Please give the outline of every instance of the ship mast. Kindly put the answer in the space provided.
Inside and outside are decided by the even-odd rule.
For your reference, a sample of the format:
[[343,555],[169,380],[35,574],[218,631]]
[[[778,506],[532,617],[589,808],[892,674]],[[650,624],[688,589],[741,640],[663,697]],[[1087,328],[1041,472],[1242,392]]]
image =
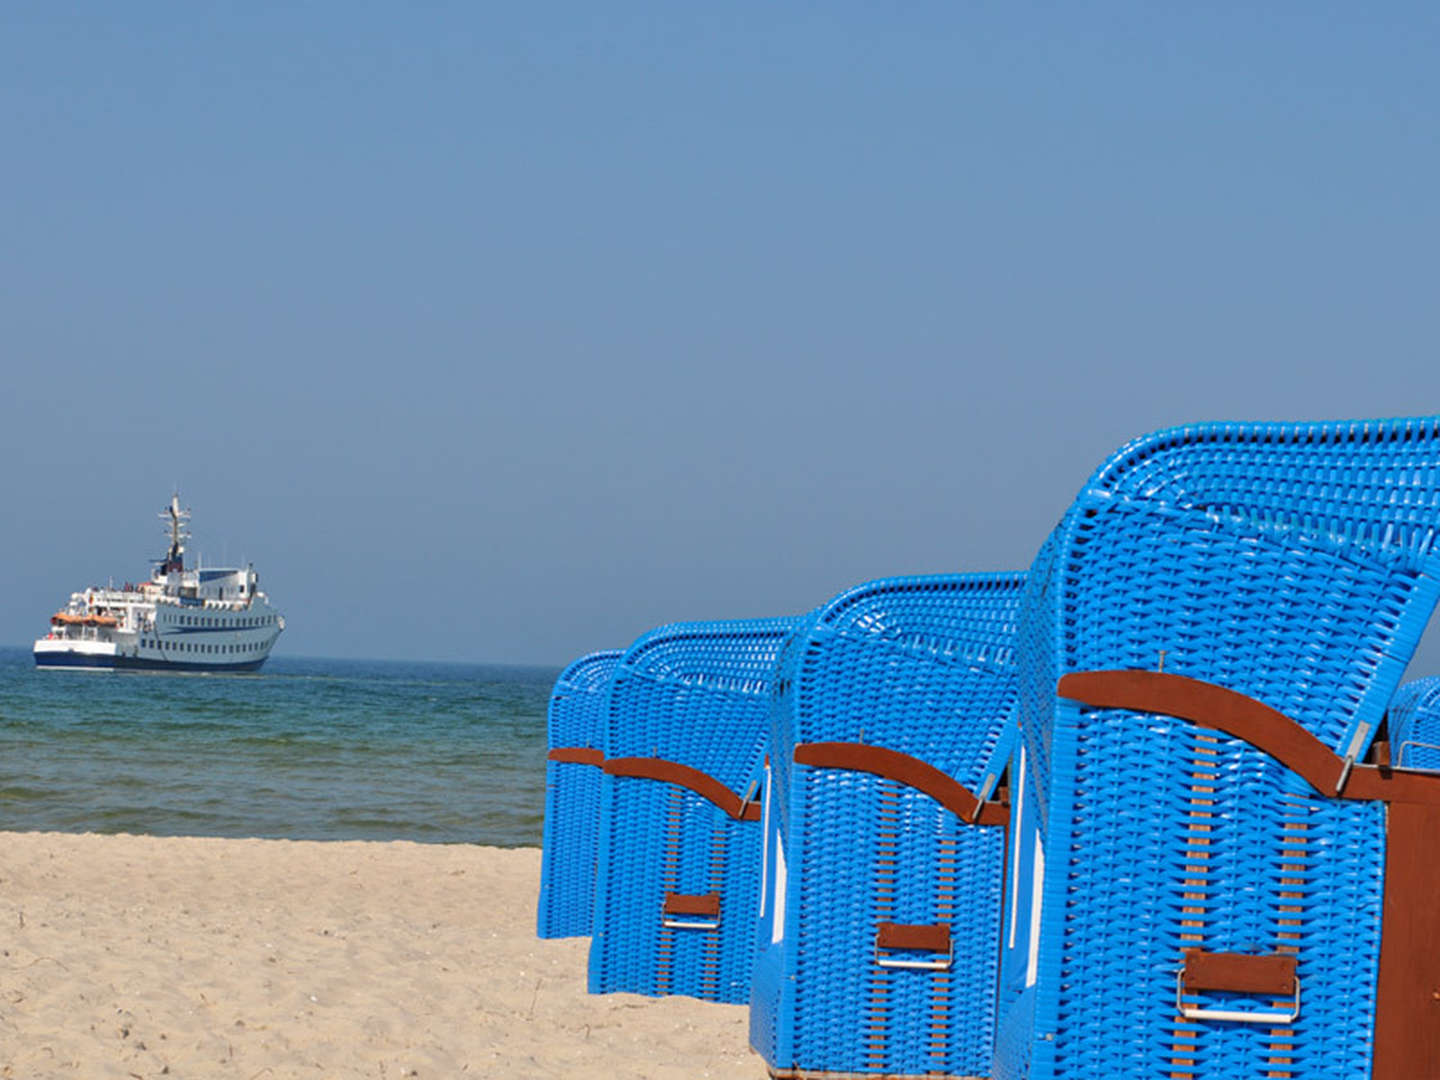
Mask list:
[[191,537],[186,527],[192,512],[188,508],[182,509],[179,502],[178,492],[175,492],[168,506],[158,514],[161,520],[165,522],[169,536],[169,547],[165,558],[157,570],[157,576],[164,576],[172,572],[183,572],[183,557],[185,549],[185,541]]

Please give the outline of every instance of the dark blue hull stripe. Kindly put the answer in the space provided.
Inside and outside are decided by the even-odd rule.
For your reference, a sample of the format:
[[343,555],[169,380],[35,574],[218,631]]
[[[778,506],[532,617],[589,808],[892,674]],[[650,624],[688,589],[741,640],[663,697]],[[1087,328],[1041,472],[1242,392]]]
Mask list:
[[235,663],[206,663],[176,662],[127,656],[92,656],[74,653],[46,653],[34,655],[36,666],[42,668],[77,668],[154,671],[232,673],[257,671],[267,657]]

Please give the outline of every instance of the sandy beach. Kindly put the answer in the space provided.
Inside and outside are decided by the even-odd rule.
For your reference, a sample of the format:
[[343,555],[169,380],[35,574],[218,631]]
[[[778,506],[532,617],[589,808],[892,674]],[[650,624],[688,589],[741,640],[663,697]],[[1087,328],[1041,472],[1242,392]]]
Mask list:
[[585,995],[586,940],[540,941],[533,934],[541,852],[456,845],[0,833],[0,1077],[243,1077],[531,1077],[760,1078],[765,1066],[747,1047],[745,1009],[677,999]]

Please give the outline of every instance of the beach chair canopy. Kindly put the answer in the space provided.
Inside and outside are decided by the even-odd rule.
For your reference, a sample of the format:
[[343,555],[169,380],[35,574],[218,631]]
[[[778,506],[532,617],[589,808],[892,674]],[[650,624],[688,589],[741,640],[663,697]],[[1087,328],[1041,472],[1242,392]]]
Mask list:
[[990,799],[1008,751],[1003,738],[1016,693],[1013,641],[1022,574],[971,574],[883,579],[852,588],[817,611],[796,630],[781,653],[771,694],[771,767],[766,799],[766,879],[750,1038],[775,1075],[977,1076],[989,1068],[1001,913],[1004,808]]
[[589,970],[591,992],[627,991],[652,995],[679,994],[739,1004],[748,1000],[759,886],[761,841],[759,791],[766,748],[769,684],[778,650],[798,619],[773,619],[671,624],[646,634],[631,646],[616,669],[608,701],[596,900]]
[[557,679],[548,705],[545,819],[543,835],[542,874],[537,916],[537,933],[543,938],[589,935],[594,903],[594,877],[603,757],[605,711],[611,676],[622,654],[618,650],[594,652],[570,664]]
[[[1004,1080],[1047,1077],[1251,1077],[1399,1078],[1384,1056],[1399,1046],[1412,1064],[1432,1051],[1401,1037],[1403,998],[1381,980],[1381,910],[1411,859],[1396,842],[1396,824],[1410,818],[1379,791],[1389,782],[1362,761],[1437,597],[1436,527],[1440,520],[1440,452],[1432,419],[1321,424],[1196,425],[1138,439],[1099,469],[1035,560],[1022,604],[1015,820],[994,1076]],[[1402,945],[1395,927],[1386,950]]]

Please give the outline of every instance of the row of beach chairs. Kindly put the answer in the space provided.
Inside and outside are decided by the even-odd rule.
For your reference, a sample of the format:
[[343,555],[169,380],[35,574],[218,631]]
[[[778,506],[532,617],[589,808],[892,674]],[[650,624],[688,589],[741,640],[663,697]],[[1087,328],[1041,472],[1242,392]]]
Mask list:
[[858,586],[798,618],[672,624],[567,667],[551,696],[540,936],[590,935],[589,988],[749,1004],[751,1042],[775,1077],[970,1077],[997,1080],[1411,1080],[1440,1077],[1440,857],[1440,680],[1400,681],[1440,595],[1440,417],[1308,424],[1207,424],[1159,431],[1120,448],[1085,484],[1026,572],[888,578]]

